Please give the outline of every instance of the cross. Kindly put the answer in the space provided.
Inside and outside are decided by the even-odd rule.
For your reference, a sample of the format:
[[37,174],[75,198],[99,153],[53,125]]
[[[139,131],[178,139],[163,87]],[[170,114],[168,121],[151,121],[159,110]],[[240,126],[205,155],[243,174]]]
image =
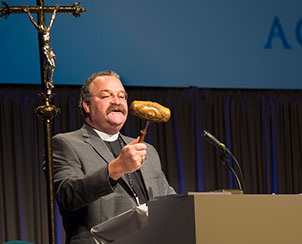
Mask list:
[[[53,86],[53,81],[52,79],[55,67],[55,59],[56,57],[50,45],[50,31],[57,13],[72,13],[75,17],[79,17],[81,12],[85,12],[85,9],[79,6],[79,2],[74,3],[72,6],[58,6],[60,5],[52,6],[44,6],[44,0],[37,0],[37,6],[9,6],[7,2],[1,1],[4,7],[0,7],[0,16],[7,19],[10,14],[14,14],[27,13],[30,20],[35,27],[38,31],[40,58],[41,78],[42,82],[45,86],[46,94],[51,95]],[[52,13],[52,16],[48,28],[45,23],[45,13]],[[31,13],[38,13],[38,24],[34,19]]]
[[[36,6],[11,6],[6,2],[2,1],[3,7],[0,7],[0,17],[3,17],[7,19],[10,14],[27,14],[31,22],[38,31],[39,48],[42,91],[41,94],[44,104],[35,109],[35,111],[39,116],[43,118],[45,134],[45,158],[46,164],[47,186],[48,207],[49,239],[49,244],[56,244],[56,232],[55,209],[54,191],[53,172],[52,143],[52,129],[51,124],[53,117],[59,113],[60,109],[50,103],[53,96],[52,91],[53,87],[53,75],[55,67],[55,61],[56,57],[50,45],[50,31],[53,25],[57,13],[70,13],[77,17],[86,10],[80,6],[78,1],[71,6],[44,6],[44,0],[36,0]],[[46,27],[45,20],[45,13],[52,13],[50,24]],[[31,13],[37,14],[38,21],[36,22]]]

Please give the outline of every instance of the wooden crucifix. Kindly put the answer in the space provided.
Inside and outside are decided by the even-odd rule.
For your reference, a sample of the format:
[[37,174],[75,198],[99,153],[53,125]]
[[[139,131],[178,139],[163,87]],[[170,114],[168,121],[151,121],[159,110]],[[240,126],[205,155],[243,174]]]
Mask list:
[[[47,183],[48,213],[49,233],[49,244],[56,244],[56,230],[55,207],[54,193],[53,170],[52,145],[52,128],[51,126],[53,117],[59,113],[60,109],[50,103],[53,96],[52,89],[54,88],[53,81],[53,76],[55,68],[55,61],[56,57],[50,45],[50,32],[54,22],[57,13],[70,13],[77,17],[82,13],[86,11],[85,9],[79,6],[79,2],[74,3],[72,6],[44,6],[44,0],[36,0],[36,6],[9,6],[7,2],[2,1],[3,7],[0,7],[0,17],[6,18],[11,14],[20,14],[24,13],[27,14],[30,20],[38,32],[40,60],[41,80],[42,87],[41,96],[44,104],[35,109],[36,114],[40,116],[44,121],[45,143],[45,155]],[[52,13],[50,24],[46,27],[45,20],[45,13]],[[32,15],[33,13],[37,14],[37,23]]]

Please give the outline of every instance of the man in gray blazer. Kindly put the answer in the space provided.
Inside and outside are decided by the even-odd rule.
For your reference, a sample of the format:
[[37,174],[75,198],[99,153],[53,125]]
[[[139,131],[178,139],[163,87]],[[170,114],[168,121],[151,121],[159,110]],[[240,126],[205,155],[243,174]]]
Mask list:
[[87,79],[81,90],[80,104],[85,122],[81,129],[75,131],[54,136],[53,141],[53,163],[56,197],[61,213],[66,234],[66,243],[79,243],[83,244],[90,243],[95,243],[90,232],[91,227],[101,223],[117,215],[159,196],[175,194],[174,190],[168,183],[161,169],[161,163],[157,152],[154,147],[146,143],[138,143],[139,138],[135,139],[121,135],[119,132],[126,120],[128,114],[127,95],[117,73],[111,71],[97,72]]

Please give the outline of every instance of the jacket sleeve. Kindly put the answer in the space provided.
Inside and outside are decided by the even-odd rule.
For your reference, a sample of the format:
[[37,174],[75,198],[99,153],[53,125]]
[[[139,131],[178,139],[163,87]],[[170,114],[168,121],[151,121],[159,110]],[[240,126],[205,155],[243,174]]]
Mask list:
[[102,165],[101,167],[92,172],[85,172],[82,162],[83,158],[78,153],[79,150],[76,150],[72,144],[63,135],[58,135],[53,138],[53,166],[54,182],[56,193],[56,198],[61,208],[68,211],[73,211],[88,205],[102,196],[112,193],[114,189],[111,185],[109,179],[107,164]]

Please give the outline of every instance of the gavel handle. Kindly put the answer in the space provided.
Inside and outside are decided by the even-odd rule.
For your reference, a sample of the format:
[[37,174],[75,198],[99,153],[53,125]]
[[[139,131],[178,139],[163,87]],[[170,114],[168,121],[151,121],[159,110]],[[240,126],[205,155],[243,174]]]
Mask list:
[[140,132],[139,144],[140,142],[141,144],[144,140],[145,136],[147,133],[147,129],[150,122],[151,121],[146,121],[145,126]]

